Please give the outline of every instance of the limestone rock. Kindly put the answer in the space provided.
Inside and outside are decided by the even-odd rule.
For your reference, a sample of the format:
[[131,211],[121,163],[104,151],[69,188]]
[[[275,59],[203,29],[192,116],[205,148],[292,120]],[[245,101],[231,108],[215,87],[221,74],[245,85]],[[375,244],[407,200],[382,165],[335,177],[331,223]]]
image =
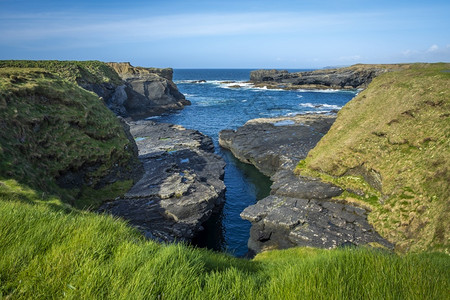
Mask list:
[[223,181],[225,163],[218,155],[214,154],[214,147],[211,139],[194,130],[187,130],[180,126],[149,121],[136,121],[129,124],[139,150],[139,157],[144,167],[145,172],[141,179],[122,198],[103,206],[101,210],[123,217],[143,232],[147,237],[163,241],[184,240],[188,241],[194,237],[195,233],[202,229],[201,224],[209,218],[214,210],[220,207],[223,202],[225,189]]
[[108,63],[109,66],[115,70],[125,83],[125,88],[116,89],[113,95],[107,103],[109,107],[120,106],[125,108],[127,115],[136,118],[160,114],[168,110],[175,109],[181,109],[186,105],[191,103],[185,99],[183,94],[179,92],[175,84],[172,80],[173,74],[173,70],[169,68],[165,69],[136,67],[131,66],[129,63]]

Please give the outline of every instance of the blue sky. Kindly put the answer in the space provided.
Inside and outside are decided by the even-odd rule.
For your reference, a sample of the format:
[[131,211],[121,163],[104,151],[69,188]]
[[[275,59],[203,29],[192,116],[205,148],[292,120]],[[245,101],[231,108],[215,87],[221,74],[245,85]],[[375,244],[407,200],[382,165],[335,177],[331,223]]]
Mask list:
[[315,68],[362,63],[385,63],[450,61],[450,1],[398,1],[392,0],[352,1],[291,1],[287,0],[231,1],[152,1],[97,1],[93,0],[64,1],[44,1],[0,0],[0,59],[36,59],[130,61],[133,65],[182,68]]

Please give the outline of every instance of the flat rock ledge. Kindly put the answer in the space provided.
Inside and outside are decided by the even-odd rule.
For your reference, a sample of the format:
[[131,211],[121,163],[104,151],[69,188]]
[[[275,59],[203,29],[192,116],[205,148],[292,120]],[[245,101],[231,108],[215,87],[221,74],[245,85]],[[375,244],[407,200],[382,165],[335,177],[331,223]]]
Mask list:
[[181,126],[155,122],[147,120],[132,122],[127,122],[137,145],[140,159],[144,168],[144,175],[123,197],[103,205],[100,210],[123,218],[140,230],[146,237],[163,242],[190,241],[198,231],[203,230],[202,225],[211,215],[214,210],[220,208],[224,200],[225,186],[223,180],[225,163],[222,158],[214,153],[214,146],[211,139],[197,131],[185,129]]
[[271,177],[273,184],[271,188],[271,195],[246,208],[241,214],[242,218],[248,220],[252,223],[248,245],[250,251],[256,253],[271,249],[281,249],[299,246],[307,246],[330,249],[341,246],[377,243],[389,248],[394,248],[391,244],[382,238],[367,221],[368,211],[363,208],[341,203],[330,199],[343,193],[340,188],[312,178],[298,176],[293,173],[296,164],[307,156],[308,152],[313,148],[324,134],[328,131],[335,119],[333,115],[315,114],[290,117],[271,118],[251,120],[235,131],[231,130],[225,130],[220,133],[219,142],[221,146],[230,150],[241,161],[255,165],[263,173]]

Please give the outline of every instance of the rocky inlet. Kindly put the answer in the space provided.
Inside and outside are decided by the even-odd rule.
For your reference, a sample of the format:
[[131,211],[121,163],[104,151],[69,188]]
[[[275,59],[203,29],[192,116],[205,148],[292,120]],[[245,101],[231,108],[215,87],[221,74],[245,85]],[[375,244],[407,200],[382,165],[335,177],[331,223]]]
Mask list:
[[328,130],[335,120],[335,116],[319,115],[302,115],[290,117],[251,120],[235,131],[231,130],[225,130],[220,133],[219,141],[221,146],[231,150],[236,157],[242,161],[253,164],[263,173],[271,177],[273,184],[271,188],[271,195],[247,208],[241,213],[241,217],[252,222],[250,237],[248,244],[250,250],[257,253],[269,249],[280,249],[298,246],[307,246],[323,248],[332,248],[344,245],[359,245],[375,242],[389,248],[393,248],[391,244],[382,238],[367,221],[368,211],[363,208],[337,202],[330,199],[341,194],[342,190],[337,187],[312,178],[296,176],[293,171],[297,163],[306,157],[308,153]]

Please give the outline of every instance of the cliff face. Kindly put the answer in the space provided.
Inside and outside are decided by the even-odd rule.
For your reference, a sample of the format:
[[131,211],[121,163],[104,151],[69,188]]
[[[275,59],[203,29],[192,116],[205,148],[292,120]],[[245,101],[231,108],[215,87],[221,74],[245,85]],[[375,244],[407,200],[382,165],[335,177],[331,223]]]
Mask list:
[[386,73],[374,79],[368,88],[362,92],[341,109],[335,122],[329,131],[298,167],[299,173],[303,175],[316,176],[335,184],[347,191],[340,197],[347,201],[358,201],[371,206],[372,211],[369,216],[369,220],[378,232],[395,244],[399,250],[448,249],[450,226],[450,195],[449,191],[450,173],[449,115],[450,109],[450,64],[415,64],[402,71]]
[[186,105],[191,104],[178,90],[172,80],[173,70],[169,68],[164,69],[152,68],[134,67],[127,63],[107,63],[111,68],[116,71],[124,82],[124,84],[116,87],[115,93],[108,99],[107,103],[112,109],[120,114],[126,114],[136,118],[160,114],[165,111],[173,109],[181,109]]
[[117,115],[124,117],[140,118],[160,114],[172,109],[181,109],[190,103],[178,90],[172,79],[173,69],[165,69],[134,67],[127,63],[106,63],[95,61],[0,61],[0,68],[10,67],[29,68],[42,68],[76,84],[87,90],[95,93],[104,100],[107,106]]
[[313,89],[318,88],[349,89],[364,88],[377,76],[386,72],[408,68],[408,65],[355,65],[350,67],[334,69],[328,69],[305,72],[290,73],[285,70],[260,70],[252,71],[250,75],[250,81],[262,84],[271,84],[288,89],[299,88]]

